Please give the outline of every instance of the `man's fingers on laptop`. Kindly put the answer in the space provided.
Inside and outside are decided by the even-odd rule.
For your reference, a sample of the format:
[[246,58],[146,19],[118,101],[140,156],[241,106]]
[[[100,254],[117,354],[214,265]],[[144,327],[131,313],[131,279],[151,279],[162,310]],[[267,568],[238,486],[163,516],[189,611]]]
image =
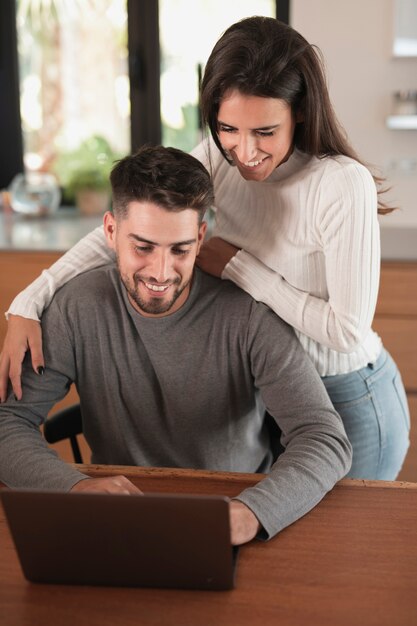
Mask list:
[[120,475],[121,476],[116,476],[101,478],[90,478],[81,480],[72,487],[71,492],[86,492],[107,493],[127,495],[132,494],[138,495],[143,492],[124,476]]
[[255,514],[243,503],[235,500],[231,500],[229,507],[231,534],[231,543],[234,545],[241,545],[253,539],[260,530],[261,526]]

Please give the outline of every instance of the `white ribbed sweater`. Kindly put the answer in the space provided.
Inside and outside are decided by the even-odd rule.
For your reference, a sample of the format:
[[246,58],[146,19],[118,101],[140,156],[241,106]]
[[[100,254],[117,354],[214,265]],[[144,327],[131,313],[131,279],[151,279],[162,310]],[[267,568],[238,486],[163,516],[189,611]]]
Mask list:
[[278,167],[267,180],[261,183],[243,180],[237,168],[228,164],[210,141],[211,168],[208,160],[207,144],[200,144],[193,152],[211,171],[215,190],[216,224],[213,233],[242,249],[228,264],[221,276],[233,281],[257,300],[264,302],[295,329],[301,343],[322,376],[351,372],[375,361],[381,350],[381,340],[371,329],[378,293],[380,266],[380,244],[376,187],[370,172],[356,161],[343,156],[318,159],[295,150],[287,162]]
[[[233,281],[257,300],[265,303],[295,329],[301,343],[322,376],[351,372],[375,361],[381,350],[381,340],[371,329],[379,287],[380,247],[376,187],[368,170],[354,160],[344,157],[318,159],[297,151],[263,183],[243,180],[236,167],[229,166],[211,141],[211,168],[208,161],[207,144],[203,142],[191,153],[203,162],[212,174],[216,200],[216,222],[213,233],[242,249],[228,264],[221,277]],[[77,274],[115,259],[106,244],[101,226],[85,237],[14,299],[8,312],[37,320],[58,288]]]

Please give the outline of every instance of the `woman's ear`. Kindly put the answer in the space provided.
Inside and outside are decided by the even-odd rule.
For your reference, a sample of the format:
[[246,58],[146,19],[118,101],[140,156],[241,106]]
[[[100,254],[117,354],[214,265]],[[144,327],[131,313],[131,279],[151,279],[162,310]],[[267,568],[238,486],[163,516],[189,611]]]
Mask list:
[[117,223],[115,218],[112,212],[107,211],[104,216],[103,221],[104,229],[104,233],[106,238],[107,244],[111,249],[115,249],[116,241]]

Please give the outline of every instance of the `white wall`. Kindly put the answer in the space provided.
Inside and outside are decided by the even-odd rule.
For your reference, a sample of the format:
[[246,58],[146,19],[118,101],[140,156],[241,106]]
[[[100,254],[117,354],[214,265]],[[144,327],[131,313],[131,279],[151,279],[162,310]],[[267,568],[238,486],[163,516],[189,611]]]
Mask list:
[[[386,175],[391,190],[385,197],[402,209],[380,219],[381,227],[417,227],[417,130],[388,130],[385,125],[385,118],[391,113],[394,91],[417,89],[417,58],[393,58],[392,52],[394,0],[291,0],[290,24],[311,43],[316,44],[324,54],[331,97],[338,116],[348,133],[352,144],[363,160],[375,166]],[[412,171],[406,172],[401,170],[401,164],[412,166]]]

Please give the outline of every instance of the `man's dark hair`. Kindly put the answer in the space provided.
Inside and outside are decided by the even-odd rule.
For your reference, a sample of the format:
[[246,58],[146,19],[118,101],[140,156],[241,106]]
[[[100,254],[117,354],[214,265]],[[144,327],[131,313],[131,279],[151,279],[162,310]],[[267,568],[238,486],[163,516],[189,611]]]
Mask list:
[[213,188],[209,174],[205,167],[194,157],[176,148],[159,146],[144,146],[135,153],[118,161],[111,171],[110,178],[112,188],[113,210],[116,219],[123,219],[127,217],[129,203],[133,201],[144,201],[151,202],[169,211],[180,211],[186,209],[197,210],[200,224],[206,210],[212,206],[214,199]]

